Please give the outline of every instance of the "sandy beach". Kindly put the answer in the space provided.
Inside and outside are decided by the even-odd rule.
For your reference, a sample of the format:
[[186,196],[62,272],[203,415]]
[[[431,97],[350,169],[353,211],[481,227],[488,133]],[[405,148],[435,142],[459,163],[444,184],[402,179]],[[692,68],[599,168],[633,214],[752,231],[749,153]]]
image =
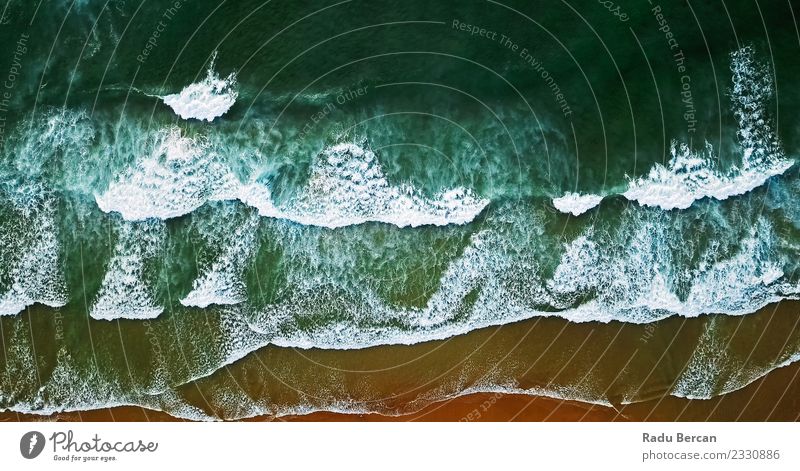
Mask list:
[[[619,350],[618,356],[633,358],[645,335],[674,338],[657,358],[681,357],[685,344],[693,345],[686,333],[703,330],[713,318],[671,319],[659,324],[653,333],[644,326],[616,326],[612,324],[575,324],[555,319],[537,319],[500,327],[485,329],[442,341],[410,346],[395,346],[353,351],[303,350],[269,347],[227,367],[225,374],[249,379],[238,384],[255,394],[268,388],[274,392],[285,389],[286,401],[296,401],[301,391],[308,393],[318,377],[327,373],[341,379],[342,384],[357,381],[375,390],[352,407],[380,408],[387,413],[350,413],[319,411],[301,414],[259,415],[246,419],[252,421],[649,421],[794,421],[800,419],[800,363],[796,362],[774,370],[741,388],[707,399],[689,399],[666,394],[691,360],[643,362],[638,382],[642,399],[631,403],[616,400],[613,407],[577,401],[555,399],[533,394],[515,394],[488,392],[461,394],[455,393],[441,400],[432,395],[442,391],[441,384],[449,384],[451,375],[461,377],[469,372],[483,378],[489,366],[501,368],[506,364],[512,365],[506,373],[515,375],[517,383],[532,389],[555,376],[549,366],[517,368],[522,359],[547,358],[554,346],[540,352],[542,340],[549,331],[561,349],[569,349],[583,338],[593,337],[600,351]],[[720,319],[733,323],[733,334],[729,342],[746,353],[751,362],[760,355],[769,356],[797,333],[797,302],[785,302],[767,307],[752,315]],[[8,412],[0,414],[2,421],[171,421],[180,420],[166,413],[138,407],[116,407],[46,416]],[[610,397],[624,394],[624,390],[616,391],[612,380],[633,363],[612,361],[607,364],[595,360],[590,363],[593,376],[612,378],[606,390]],[[281,376],[280,370],[263,366],[281,363],[294,377]],[[737,336],[750,335],[760,331],[755,342],[745,342]],[[198,381],[200,388],[214,383],[214,377]],[[469,358],[468,367],[462,365],[464,356]]]
[[[760,421],[766,420],[793,421],[800,419],[800,365],[794,364],[774,371],[763,378],[738,391],[708,400],[691,400],[673,397],[622,406],[618,409],[598,405],[518,394],[484,393],[470,394],[436,402],[415,413],[394,416],[377,414],[349,414],[329,412],[314,412],[309,414],[279,417],[261,416],[248,419],[249,421],[324,422],[446,421],[478,422],[483,421],[727,421],[731,420]],[[117,407],[105,409],[41,416],[8,412],[0,414],[0,421],[121,421],[125,422],[148,421],[181,421],[165,413],[136,407]]]

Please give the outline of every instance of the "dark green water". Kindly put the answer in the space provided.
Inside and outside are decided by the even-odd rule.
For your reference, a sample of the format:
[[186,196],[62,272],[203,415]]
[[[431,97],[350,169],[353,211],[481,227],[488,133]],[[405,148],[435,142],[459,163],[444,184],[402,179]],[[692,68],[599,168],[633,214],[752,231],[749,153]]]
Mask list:
[[[42,413],[129,403],[159,408],[181,416],[234,418],[279,410],[270,406],[269,381],[241,388],[248,366],[279,347],[361,351],[366,357],[391,354],[373,347],[448,339],[482,328],[541,318],[604,330],[605,335],[627,325],[622,343],[656,335],[642,350],[655,357],[680,336],[669,322],[692,322],[693,341],[680,337],[676,363],[660,386],[664,394],[704,398],[734,390],[798,356],[797,325],[789,320],[779,347],[750,365],[748,351],[768,327],[730,334],[734,321],[758,327],[756,310],[800,294],[796,270],[800,240],[796,79],[800,41],[793,2],[621,2],[610,10],[601,2],[402,2],[117,1],[9,2],[2,7],[0,70],[0,338],[0,409]],[[442,387],[441,394],[503,387],[597,402],[650,398],[641,390],[561,378],[558,388],[523,380],[528,351],[507,343],[516,364],[492,380]],[[329,400],[282,399],[280,411],[359,407],[356,374],[322,381],[308,395]],[[721,355],[743,360],[748,374],[707,362]],[[581,346],[546,340],[555,357]],[[628,381],[641,384],[652,365],[645,361]],[[198,391],[215,399],[200,408],[190,396]],[[493,361],[485,358],[470,371],[480,377]],[[602,371],[609,375],[625,364],[616,361]],[[295,358],[297,378],[310,375]]]

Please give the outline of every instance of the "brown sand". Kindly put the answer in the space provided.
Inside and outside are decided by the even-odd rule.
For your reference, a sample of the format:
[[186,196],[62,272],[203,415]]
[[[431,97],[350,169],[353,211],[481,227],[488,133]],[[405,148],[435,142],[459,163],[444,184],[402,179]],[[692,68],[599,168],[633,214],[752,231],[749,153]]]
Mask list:
[[[476,393],[434,403],[416,413],[398,416],[392,416],[377,414],[346,414],[330,412],[316,412],[305,415],[287,416],[278,418],[263,416],[247,419],[249,421],[299,421],[303,422],[318,421],[328,422],[343,421],[385,422],[390,421],[587,421],[607,421],[616,419],[618,415],[614,409],[590,404],[517,394]],[[115,421],[181,421],[165,413],[136,407],[127,406],[80,412],[61,413],[46,417],[27,414],[6,413],[0,414],[0,421],[87,421],[92,422]]]

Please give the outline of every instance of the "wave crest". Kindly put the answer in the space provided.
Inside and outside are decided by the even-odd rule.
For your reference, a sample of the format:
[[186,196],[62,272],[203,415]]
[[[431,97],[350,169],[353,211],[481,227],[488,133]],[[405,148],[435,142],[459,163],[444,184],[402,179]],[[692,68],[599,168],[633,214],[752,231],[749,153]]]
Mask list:
[[215,53],[208,68],[206,77],[202,81],[188,85],[178,93],[161,97],[164,103],[183,119],[196,119],[210,122],[226,113],[235,103],[238,95],[235,71],[224,78],[220,78],[218,74],[214,71]]
[[262,216],[285,219],[305,225],[335,228],[373,222],[381,222],[403,227],[408,226],[462,224],[471,222],[490,202],[478,197],[470,190],[460,187],[443,191],[429,198],[408,184],[391,185],[373,152],[355,144],[345,143],[326,148],[317,158],[306,184],[291,201],[278,205],[273,200],[270,186],[254,181],[243,183],[218,161],[215,152],[204,141],[183,136],[177,127],[157,133],[150,153],[110,184],[106,192],[94,195],[98,205],[105,212],[118,211],[125,219],[135,221],[150,218],[168,219],[189,213],[211,200],[238,200],[257,209]]

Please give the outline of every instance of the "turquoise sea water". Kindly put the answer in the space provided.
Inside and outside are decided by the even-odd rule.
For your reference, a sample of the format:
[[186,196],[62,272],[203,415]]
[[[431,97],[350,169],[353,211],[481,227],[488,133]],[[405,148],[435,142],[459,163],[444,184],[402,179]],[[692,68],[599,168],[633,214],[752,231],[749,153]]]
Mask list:
[[[565,2],[309,2],[191,1],[9,2],[2,7],[0,70],[0,164],[0,408],[38,413],[126,404],[159,408],[180,416],[237,418],[270,411],[270,391],[241,388],[242,373],[227,376],[227,365],[253,361],[270,346],[348,350],[446,339],[482,328],[538,318],[556,318],[569,324],[658,326],[673,319],[729,319],[798,296],[797,255],[800,247],[796,76],[800,43],[793,2],[635,2],[570,4]],[[697,343],[683,346],[687,359],[669,394],[704,398],[736,389],[777,366],[798,358],[797,325],[773,355],[759,360],[745,376],[703,366],[708,357],[746,357],[748,345],[737,347],[697,330]],[[346,408],[356,402],[354,391],[322,381],[328,401],[293,398],[287,407]],[[535,393],[600,402],[610,400],[601,388],[567,382],[558,389],[538,388]],[[212,385],[196,387],[213,402],[199,411],[185,386],[207,376]],[[482,388],[511,387],[507,378],[481,383]],[[646,345],[654,356],[664,344],[653,342]]]

